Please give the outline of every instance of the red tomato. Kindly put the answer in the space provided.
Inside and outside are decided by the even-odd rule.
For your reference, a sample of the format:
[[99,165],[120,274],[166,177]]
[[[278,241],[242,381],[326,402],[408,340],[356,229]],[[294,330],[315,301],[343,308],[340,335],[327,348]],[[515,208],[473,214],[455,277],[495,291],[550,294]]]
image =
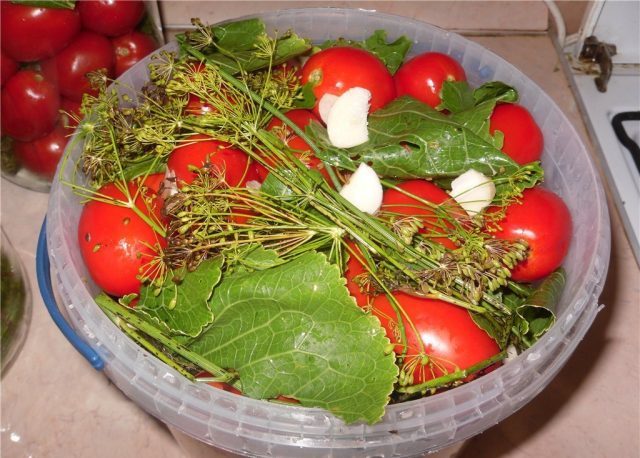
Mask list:
[[452,218],[460,218],[465,216],[466,214],[456,201],[443,190],[428,180],[414,179],[398,184],[399,188],[419,198],[440,206],[447,214],[438,216],[438,211],[414,198],[406,195],[396,189],[388,189],[384,192],[381,210],[391,217],[401,218],[403,216],[419,216],[423,226],[418,232],[449,249],[457,249],[456,243],[446,237],[446,233],[453,228],[452,224],[441,217],[448,215]]
[[18,71],[19,67],[16,61],[6,55],[4,51],[0,51],[0,86],[4,86],[5,82]]
[[156,41],[150,36],[140,32],[134,31],[127,34],[116,37],[112,41],[115,57],[115,76],[118,77],[146,56],[158,48]]
[[78,117],[82,116],[80,112],[81,102],[62,97],[60,104],[60,110],[63,111],[62,115],[63,121],[63,125],[68,128],[72,132],[77,127],[78,123],[74,118],[69,115],[73,115]]
[[137,0],[80,0],[77,4],[77,8],[80,14],[83,27],[88,30],[104,35],[112,37],[122,35],[132,31],[143,18],[145,11],[144,2]]
[[360,259],[365,260],[361,252],[357,245],[354,242],[350,241],[346,243],[354,251],[354,255],[349,252],[349,256],[344,274],[347,281],[346,285],[350,293],[354,298],[358,306],[363,307],[369,305],[374,296],[372,291],[368,284],[361,285],[358,281],[360,278],[366,274],[367,270],[360,261]]
[[242,392],[228,383],[220,382],[212,381],[214,382],[207,382],[207,384],[215,388],[220,389],[224,391],[230,392],[235,394],[242,395]]
[[282,78],[288,75],[292,72],[295,72],[295,75],[300,79],[302,79],[302,65],[301,61],[297,58],[293,58],[288,61],[278,65],[273,68],[273,77],[276,79]]
[[394,76],[394,80],[397,96],[409,95],[435,108],[441,103],[441,90],[444,81],[466,81],[466,75],[463,68],[456,60],[445,54],[434,52],[428,52],[416,56],[404,63],[398,70]]
[[42,68],[45,75],[57,84],[62,95],[76,101],[81,101],[84,93],[90,93],[96,95],[97,91],[91,88],[89,81],[86,76],[87,73],[101,69],[106,69],[108,77],[112,78],[114,74],[114,55],[111,43],[106,37],[92,32],[82,31],[73,42],[58,54],[52,58],[42,62]]
[[[168,220],[162,213],[162,211],[164,204],[164,200],[161,194],[165,177],[165,173],[156,173],[147,176],[142,183],[141,191],[150,202],[140,201],[141,207],[145,212],[154,216],[154,220],[163,224],[165,226]],[[135,185],[139,185],[140,178],[134,180]]]
[[223,173],[227,184],[232,187],[240,186],[250,179],[248,175],[250,169],[249,164],[249,157],[243,152],[224,142],[216,140],[206,135],[199,134],[190,137],[187,143],[174,149],[168,158],[167,168],[175,173],[179,183],[190,184],[197,176],[195,172],[188,168],[192,167],[201,168],[207,164],[211,164],[211,173]]
[[[280,131],[279,136],[290,148],[302,151],[309,151],[311,148],[302,138],[297,135],[277,117],[273,117],[268,124],[266,128],[268,130],[272,130],[275,128]],[[295,123],[300,129],[304,130],[307,125],[314,121],[319,123],[320,119],[311,111],[303,109],[294,109],[285,113],[286,117]]]
[[[311,148],[301,137],[296,134],[278,118],[273,117],[266,127],[266,130],[272,131],[290,148],[301,152],[295,155],[304,162],[310,168],[318,169],[326,179],[330,181],[329,175],[322,161],[313,155]],[[313,121],[320,123],[320,119],[311,111],[303,109],[293,109],[284,114],[295,123],[300,129],[304,130],[307,125]],[[269,173],[266,167],[256,163],[256,169],[262,182]]]
[[[402,321],[406,334],[406,356],[404,366],[405,371],[414,377],[411,384],[419,384],[455,371],[467,369],[472,366],[499,353],[499,346],[486,332],[478,327],[464,308],[442,301],[417,297],[399,292],[394,295],[408,318],[403,316]],[[402,354],[403,350],[398,318],[386,295],[376,296],[373,302],[372,313],[379,318],[390,340],[398,344],[395,348],[396,354]]]
[[[109,294],[119,296],[134,293],[139,293],[141,285],[139,277],[149,266],[150,261],[158,254],[153,247],[157,244],[164,245],[164,240],[131,209],[95,200],[91,200],[83,207],[79,222],[78,239],[81,253],[91,277],[99,287]],[[111,182],[98,190],[101,195],[124,201],[125,195]],[[147,212],[141,196],[135,204]],[[136,193],[136,185],[130,182],[129,193]]]
[[543,135],[539,126],[526,108],[520,105],[507,103],[505,104],[498,104],[495,108],[490,118],[490,131],[492,135],[497,131],[501,131],[504,135],[504,142],[501,150],[519,164],[523,165],[540,159],[543,149]]
[[68,131],[60,121],[53,130],[43,137],[26,142],[18,141],[13,142],[13,151],[19,159],[24,168],[51,181],[55,174],[59,160],[63,154],[68,140]]
[[66,47],[80,31],[81,26],[80,17],[77,11],[64,8],[55,8],[35,7],[12,3],[8,1],[1,1],[1,39],[3,51],[10,57],[19,62],[31,62],[50,57]]
[[521,202],[512,203],[507,209],[503,219],[497,222],[499,230],[493,233],[496,238],[508,240],[525,240],[529,246],[528,258],[518,264],[512,272],[512,278],[517,281],[530,282],[542,279],[561,265],[568,251],[572,234],[572,222],[570,212],[563,200],[552,192],[540,187],[524,190]]
[[304,65],[302,71],[302,84],[310,82],[314,85],[313,92],[316,98],[316,104],[313,110],[316,115],[320,116],[318,107],[320,99],[326,94],[340,95],[349,89],[355,87],[361,87],[371,91],[370,113],[382,107],[392,100],[396,94],[392,77],[385,65],[374,55],[366,50],[348,47],[336,47],[323,50],[311,56]]
[[[203,115],[211,113],[217,113],[218,109],[194,94],[189,94],[187,104],[184,110],[187,115]],[[190,65],[194,73],[206,72],[208,70],[205,64],[201,62],[191,61]],[[232,103],[237,103],[232,94],[227,94],[227,100]]]
[[47,81],[41,73],[30,70],[20,70],[10,78],[2,89],[1,96],[1,124],[3,133],[21,141],[29,141],[43,136],[50,132],[55,125],[59,115],[60,99],[56,88],[51,82]]
[[188,100],[187,104],[184,109],[185,113],[189,115],[204,115],[208,113],[212,113],[218,111],[213,106],[204,101],[199,97],[194,94],[189,94]]

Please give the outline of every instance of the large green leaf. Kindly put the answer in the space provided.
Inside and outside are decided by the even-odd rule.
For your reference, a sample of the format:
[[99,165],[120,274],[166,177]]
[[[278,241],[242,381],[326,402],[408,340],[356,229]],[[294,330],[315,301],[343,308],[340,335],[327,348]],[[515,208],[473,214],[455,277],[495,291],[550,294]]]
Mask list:
[[217,47],[229,52],[253,49],[257,43],[258,37],[266,33],[266,28],[264,22],[258,18],[249,18],[249,19],[238,21],[234,21],[224,24],[211,27],[212,34],[215,40]]
[[444,82],[443,87],[443,105],[452,112],[451,118],[489,143],[493,144],[497,149],[501,149],[503,142],[503,133],[498,131],[492,136],[489,129],[491,115],[498,102],[513,103],[518,100],[518,93],[513,87],[498,81],[493,81],[484,84],[472,91],[466,82]]
[[383,414],[398,373],[393,352],[389,352],[389,341],[376,318],[358,308],[346,288],[337,266],[328,263],[324,255],[314,252],[308,252],[289,262],[264,270],[243,274],[237,274],[224,279],[216,289],[210,301],[215,318],[212,325],[189,348],[221,367],[235,370],[239,375],[243,393],[254,398],[267,399],[283,395],[297,399],[303,406],[322,407],[349,422],[363,420],[372,423],[380,419]]
[[484,139],[457,121],[410,97],[401,97],[369,116],[369,141],[362,145],[346,150],[333,147],[328,140],[325,129],[317,123],[311,123],[307,128],[309,132],[322,147],[323,151],[318,156],[329,163],[351,168],[360,162],[367,162],[382,176],[400,178],[456,177],[472,168],[489,176],[514,174],[519,168],[517,163],[497,149],[492,143]]
[[[241,71],[252,72],[285,62],[292,58],[308,51],[311,47],[309,40],[302,38],[292,32],[285,33],[273,40],[268,37],[264,23],[259,17],[215,26],[207,27],[200,25],[194,30],[177,36],[177,41],[183,45],[187,44],[195,46],[210,60],[226,71],[235,74]],[[210,43],[205,46],[200,46],[201,42]],[[270,50],[271,46],[275,46],[275,50]],[[207,37],[211,37],[210,41]]]
[[220,281],[221,275],[222,257],[216,257],[202,262],[195,271],[189,272],[182,270],[169,275],[158,293],[155,286],[144,286],[141,290],[140,300],[136,307],[137,311],[145,314],[155,322],[166,327],[172,333],[194,337],[200,334],[204,327],[212,322],[213,314],[209,307],[208,301],[216,284]]

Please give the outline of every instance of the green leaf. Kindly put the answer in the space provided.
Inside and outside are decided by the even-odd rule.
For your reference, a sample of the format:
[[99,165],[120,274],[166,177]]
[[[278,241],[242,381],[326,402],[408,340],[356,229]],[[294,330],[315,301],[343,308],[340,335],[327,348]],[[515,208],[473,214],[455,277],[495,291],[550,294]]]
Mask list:
[[222,257],[216,257],[202,262],[195,271],[189,272],[183,269],[170,274],[158,292],[154,285],[146,285],[141,289],[140,300],[135,310],[147,315],[155,322],[166,327],[172,333],[194,337],[200,334],[203,328],[213,320],[213,314],[207,302],[221,277]]
[[151,175],[152,174],[163,172],[166,170],[166,162],[155,157],[149,157],[135,162],[128,162],[123,171],[123,178],[128,181],[140,176],[147,174]]
[[[275,50],[271,53],[272,39],[268,37],[264,23],[259,17],[202,29],[199,28],[176,37],[181,45],[190,44],[198,47],[205,56],[224,70],[232,74],[238,73],[242,71],[251,72],[266,68],[272,65],[278,65],[306,52],[311,49],[311,43],[292,32],[288,32],[275,39]],[[212,36],[213,42],[204,47],[197,45],[205,32],[202,30],[209,30],[208,34]]]
[[69,9],[73,10],[75,7],[75,0],[12,0],[11,3],[25,5],[33,7],[39,7],[59,9]]
[[377,30],[370,36],[363,41],[347,40],[342,38],[335,40],[327,40],[318,47],[321,49],[338,46],[350,46],[364,49],[369,51],[378,57],[385,65],[391,74],[393,75],[403,63],[406,55],[412,46],[412,42],[404,35],[392,42],[387,42],[387,35],[385,30]]
[[326,162],[353,170],[359,162],[365,162],[371,165],[381,176],[393,178],[421,178],[456,177],[472,168],[490,177],[515,173],[519,168],[518,164],[487,141],[457,121],[410,97],[401,97],[369,116],[369,141],[362,145],[346,150],[334,147],[330,143],[325,129],[315,123],[308,125],[307,130],[321,147],[323,151],[317,156]]
[[264,270],[281,264],[285,262],[282,258],[280,258],[275,250],[267,249],[258,244],[245,246],[225,252],[225,257],[227,265],[226,272],[230,272],[230,265],[234,272],[250,272],[258,270]]
[[313,84],[309,82],[302,86],[299,94],[294,101],[294,105],[298,108],[312,109],[315,106],[316,100],[315,94],[313,92]]
[[303,406],[323,407],[348,422],[363,419],[371,424],[381,418],[397,377],[398,370],[392,352],[388,352],[389,341],[377,318],[363,312],[350,296],[337,266],[328,263],[325,256],[315,252],[308,252],[291,261],[272,268],[247,274],[238,274],[225,278],[216,289],[210,303],[216,317],[212,325],[189,348],[218,365],[238,372],[244,395],[266,400],[282,395],[298,399]]
[[404,35],[392,42],[388,43],[386,31],[382,30],[376,30],[373,35],[363,41],[362,45],[364,49],[369,50],[381,59],[392,75],[397,71],[404,61],[406,55],[412,46],[412,42]]
[[[495,107],[498,102],[513,102],[518,100],[518,94],[515,89],[501,82],[490,82],[484,84],[472,92],[470,88],[466,82],[444,82],[443,91],[447,88],[447,94],[455,93],[447,96],[454,101],[447,101],[447,109],[453,113],[451,118],[480,137],[498,149],[502,148],[503,140],[503,133],[493,137],[489,132],[490,117]],[[465,97],[464,102],[455,103],[459,97]],[[453,109],[449,106],[453,104]],[[464,95],[455,95],[459,93]],[[443,95],[443,104],[445,100]]]
[[278,65],[287,61],[294,57],[304,53],[310,49],[310,45],[308,41],[296,35],[289,36],[291,37],[282,38],[277,41],[275,52],[272,58],[267,56],[255,49],[235,51],[230,55],[217,52],[206,54],[213,62],[231,74],[235,74],[241,71],[251,72],[266,68],[270,65]]
[[529,297],[520,305],[516,309],[518,317],[522,320],[519,327],[522,331],[522,338],[528,347],[534,344],[555,322],[556,318],[554,313],[563,291],[566,281],[566,275],[564,269],[560,268],[548,276],[537,286]]
[[500,81],[491,81],[484,84],[477,88],[473,92],[473,97],[476,104],[480,104],[484,102],[492,100],[496,102],[515,103],[518,101],[519,97],[518,93],[516,89]]
[[447,110],[452,113],[456,113],[473,108],[475,105],[474,92],[466,81],[444,81],[441,90],[441,104],[436,108],[439,110]]
[[229,52],[233,52],[253,49],[258,42],[258,37],[266,33],[266,28],[264,22],[259,18],[250,18],[245,20],[235,21],[220,25],[211,27],[212,34],[215,40],[217,47]]
[[[293,196],[293,191],[285,184],[273,173],[269,173],[261,185],[260,190],[264,193],[273,196],[278,196],[284,198],[288,196]],[[285,174],[292,175],[293,177],[294,173],[289,170],[282,169],[278,172]]]
[[510,338],[513,321],[512,317],[507,316],[495,317],[491,317],[491,318],[479,313],[470,312],[470,315],[475,323],[482,329],[492,338],[496,341],[501,349],[506,348]]

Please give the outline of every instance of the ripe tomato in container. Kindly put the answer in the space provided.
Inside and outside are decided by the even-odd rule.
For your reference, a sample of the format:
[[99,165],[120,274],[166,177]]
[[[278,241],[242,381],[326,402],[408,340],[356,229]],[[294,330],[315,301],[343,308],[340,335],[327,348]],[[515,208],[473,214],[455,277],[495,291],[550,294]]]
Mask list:
[[75,9],[38,7],[21,4],[15,4],[9,1],[1,1],[1,25],[0,32],[3,51],[10,57],[19,62],[34,62],[52,56],[67,46],[80,31],[81,27],[80,15]]
[[406,350],[403,368],[406,373],[411,376],[410,384],[419,384],[455,371],[466,369],[499,353],[500,349],[497,343],[483,330],[476,325],[468,311],[458,306],[443,301],[413,296],[397,291],[394,295],[406,316],[401,317],[406,337],[406,345],[402,344],[400,320],[386,295],[377,296],[372,302],[372,313],[379,318],[391,342],[397,344],[394,349],[397,354],[402,354]]
[[82,31],[73,42],[58,54],[50,59],[42,62],[42,69],[47,78],[56,84],[63,96],[76,101],[81,101],[83,94],[88,93],[96,95],[97,91],[91,88],[90,82],[86,75],[90,72],[103,69],[111,79],[114,75],[114,68],[115,60],[112,46],[109,39],[99,34],[87,31]]
[[144,2],[137,0],[82,0],[77,3],[77,8],[81,18],[83,28],[106,36],[113,37],[125,34],[132,31],[143,18],[145,11]]
[[149,35],[137,31],[133,31],[126,34],[113,38],[112,43],[115,55],[115,76],[118,77],[123,73],[134,65],[148,54],[155,50],[158,46],[155,40]]
[[543,133],[535,120],[530,113],[524,106],[517,104],[503,103],[496,106],[490,118],[490,124],[489,128],[492,135],[497,131],[503,132],[504,140],[501,150],[519,164],[523,165],[535,161],[540,160],[544,146]]
[[[466,213],[454,199],[442,189],[433,183],[426,180],[416,179],[403,182],[397,186],[400,190],[388,189],[384,192],[381,210],[387,217],[399,219],[406,216],[413,216],[418,218],[423,225],[419,230],[424,236],[450,249],[457,248],[456,244],[447,237],[447,233],[453,228],[453,224],[447,218],[461,218],[466,217]],[[435,204],[432,207],[420,201],[420,199]],[[401,191],[409,192],[410,196]]]
[[392,100],[396,94],[392,76],[380,59],[368,51],[352,47],[336,47],[325,49],[311,56],[305,63],[302,69],[302,84],[313,83],[313,92],[316,98],[316,103],[312,111],[320,118],[319,105],[320,101],[325,94],[329,94],[339,96],[349,89],[355,87],[360,87],[371,91],[370,113],[382,107]]
[[462,66],[453,58],[445,54],[437,52],[427,52],[416,56],[409,60],[400,67],[393,77],[398,97],[405,95],[411,96],[435,108],[441,103],[441,91],[444,81],[466,81],[466,75]]
[[508,206],[504,217],[495,223],[491,223],[489,229],[496,238],[510,240],[523,240],[527,242],[529,247],[527,258],[519,263],[512,272],[512,279],[521,282],[530,282],[542,279],[561,265],[568,251],[571,240],[572,230],[572,219],[568,207],[558,195],[544,188],[538,186],[524,191],[520,202],[516,202]]
[[30,141],[43,136],[52,130],[59,116],[60,98],[54,84],[47,80],[42,73],[31,70],[20,70],[11,77],[4,86],[1,93],[1,122],[3,134],[8,135],[19,141]]
[[191,168],[201,168],[208,164],[211,168],[211,174],[223,174],[226,183],[230,186],[240,186],[253,177],[249,175],[249,157],[242,151],[226,143],[205,135],[199,134],[186,139],[184,144],[174,149],[170,155],[167,164],[167,169],[175,173],[179,187],[181,183],[190,184],[198,175]]
[[352,241],[347,242],[348,249],[346,250],[349,257],[346,264],[344,273],[347,288],[350,294],[355,300],[357,305],[361,307],[366,307],[369,305],[376,294],[371,285],[366,279],[368,271],[364,264],[365,260],[359,247]]
[[6,54],[4,51],[0,51],[0,86],[4,86],[5,82],[14,74],[18,71],[19,67],[17,62]]
[[23,167],[32,172],[50,181],[55,174],[58,163],[64,152],[68,139],[69,132],[60,119],[55,128],[44,136],[27,142],[19,141],[14,141],[13,146],[13,150]]
[[[137,214],[130,208],[92,200],[83,207],[78,226],[78,241],[83,260],[96,284],[109,294],[120,296],[139,292],[141,285],[140,274],[152,268],[153,258],[158,255],[154,247],[164,245],[164,239],[160,236]],[[98,197],[127,201],[125,194],[115,183],[109,183],[98,190]],[[135,205],[146,215],[152,214],[140,194]],[[131,196],[135,195],[139,188],[138,183],[130,182],[127,187]],[[152,201],[154,196],[146,193],[147,197]]]

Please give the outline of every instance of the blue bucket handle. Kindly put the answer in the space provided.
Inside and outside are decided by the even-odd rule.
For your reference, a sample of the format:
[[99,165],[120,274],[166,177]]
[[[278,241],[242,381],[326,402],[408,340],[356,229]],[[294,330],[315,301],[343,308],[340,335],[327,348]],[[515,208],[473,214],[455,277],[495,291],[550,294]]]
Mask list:
[[39,234],[36,255],[36,275],[39,288],[42,298],[51,317],[60,330],[66,338],[81,355],[97,370],[102,370],[104,367],[104,361],[97,352],[74,331],[61,312],[55,299],[51,280],[50,263],[46,235],[46,219],[45,217]]

